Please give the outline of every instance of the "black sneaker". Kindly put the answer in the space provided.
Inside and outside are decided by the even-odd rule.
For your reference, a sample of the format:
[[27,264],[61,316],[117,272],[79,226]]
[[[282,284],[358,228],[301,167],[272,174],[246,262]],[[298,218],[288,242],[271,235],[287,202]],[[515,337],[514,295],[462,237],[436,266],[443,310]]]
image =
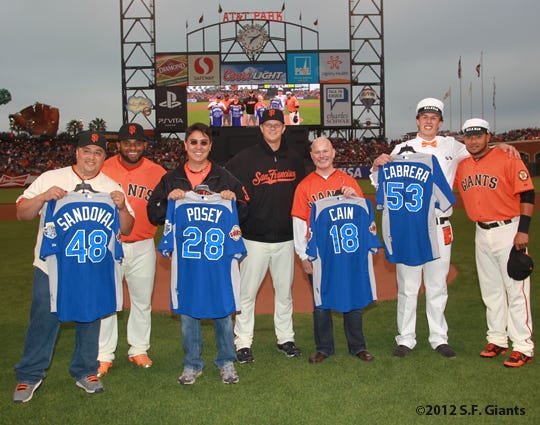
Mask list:
[[254,362],[254,359],[251,348],[247,347],[237,350],[236,353],[237,359],[239,363],[250,363]]
[[404,345],[398,345],[394,350],[392,353],[393,356],[403,358],[407,356],[412,350],[408,347]]
[[300,349],[296,346],[294,342],[290,341],[283,344],[277,344],[277,347],[278,351],[282,352],[288,357],[296,357],[301,356],[302,353]]
[[441,344],[434,349],[441,355],[449,359],[454,359],[456,358],[456,354],[454,350],[447,344]]

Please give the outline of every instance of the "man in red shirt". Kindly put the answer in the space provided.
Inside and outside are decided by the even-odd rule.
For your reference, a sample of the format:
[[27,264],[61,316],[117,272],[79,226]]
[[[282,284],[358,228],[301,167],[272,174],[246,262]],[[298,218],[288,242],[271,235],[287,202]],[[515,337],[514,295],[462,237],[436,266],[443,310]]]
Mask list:
[[511,354],[504,362],[505,367],[518,367],[533,361],[534,347],[532,340],[532,323],[530,301],[530,278],[514,279],[507,274],[507,263],[512,249],[526,251],[529,240],[528,232],[530,220],[534,210],[534,188],[528,171],[522,160],[517,158],[509,158],[501,149],[490,149],[489,123],[482,119],[474,118],[466,121],[463,126],[465,146],[471,156],[459,163],[454,183],[459,189],[468,216],[476,225],[475,247],[478,278],[483,301],[486,306],[487,332],[487,346],[479,355],[485,358],[493,358],[508,352],[508,337],[512,341],[513,349]]

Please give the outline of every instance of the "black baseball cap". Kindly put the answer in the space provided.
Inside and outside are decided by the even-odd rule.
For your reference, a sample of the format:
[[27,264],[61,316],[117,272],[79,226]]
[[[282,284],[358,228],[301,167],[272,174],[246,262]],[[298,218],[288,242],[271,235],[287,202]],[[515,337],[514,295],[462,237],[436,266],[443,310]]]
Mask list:
[[105,152],[107,149],[107,141],[103,134],[97,132],[93,132],[88,130],[79,133],[77,141],[77,147],[82,147],[90,145],[100,146]]
[[147,139],[143,128],[140,124],[136,123],[128,123],[121,126],[118,133],[118,140],[120,141],[125,140],[132,139],[140,141],[147,141]]
[[283,113],[284,112],[279,109],[266,109],[263,113],[261,119],[261,124],[265,123],[267,121],[273,120],[278,121],[284,124],[284,117]]
[[508,258],[507,267],[507,272],[510,277],[515,280],[521,281],[527,278],[533,272],[534,264],[532,258],[524,251],[518,250],[513,246]]

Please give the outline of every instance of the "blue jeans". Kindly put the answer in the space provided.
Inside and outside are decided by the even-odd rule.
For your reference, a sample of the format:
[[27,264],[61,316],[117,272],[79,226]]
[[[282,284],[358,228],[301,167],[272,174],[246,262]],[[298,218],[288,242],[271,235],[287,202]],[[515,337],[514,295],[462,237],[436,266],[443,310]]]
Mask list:
[[[49,276],[39,269],[34,267],[34,274],[32,294],[32,302],[30,314],[30,322],[27,329],[21,361],[15,367],[17,381],[33,384],[46,377],[45,370],[49,368],[51,362],[60,325],[57,315],[50,312]],[[90,375],[96,375],[99,364],[97,360],[100,325],[100,319],[87,323],[75,322],[75,346],[69,370],[71,375],[77,380]]]
[[[181,315],[181,326],[183,343],[183,347],[185,355],[183,362],[185,368],[189,368],[198,371],[202,370],[204,366],[204,362],[201,356],[202,350],[202,337],[201,320],[187,315]],[[233,328],[231,315],[225,317],[213,319],[216,341],[218,352],[214,363],[218,368],[222,368],[227,364],[236,361],[236,355],[234,343]]]
[[[314,333],[316,348],[317,351],[329,356],[334,354],[334,346],[333,327],[332,310],[314,307],[313,315],[314,323]],[[366,346],[363,331],[363,318],[361,310],[353,310],[343,314],[345,336],[347,341],[349,353],[355,355],[362,351],[366,351]],[[313,284],[313,278],[311,274],[308,274],[308,278],[311,285]]]

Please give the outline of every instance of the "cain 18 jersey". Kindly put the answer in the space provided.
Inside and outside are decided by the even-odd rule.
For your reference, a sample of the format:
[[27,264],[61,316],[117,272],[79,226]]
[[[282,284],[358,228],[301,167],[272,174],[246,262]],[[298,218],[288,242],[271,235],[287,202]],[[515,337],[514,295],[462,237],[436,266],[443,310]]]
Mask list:
[[420,153],[391,156],[394,160],[378,168],[378,186],[376,194],[377,209],[383,210],[382,225],[382,231],[385,250],[388,261],[395,263],[401,263],[411,266],[420,265],[439,257],[439,253],[436,229],[436,219],[435,208],[445,211],[449,209],[455,201],[453,193],[443,173],[436,157],[432,155]]
[[169,200],[162,238],[158,247],[159,252],[166,257],[172,255],[171,278],[171,311],[197,318],[221,318],[235,313],[239,291],[239,272],[238,261],[247,253],[241,235],[235,201],[223,200],[219,194],[201,195],[188,191],[183,200]]
[[108,193],[87,193],[69,192],[66,196],[58,201],[52,200],[48,202],[45,214],[43,238],[39,257],[47,261],[51,301],[51,312],[56,313],[60,321],[91,322],[121,309],[122,305],[122,289],[121,268],[118,261],[123,257],[122,245],[119,241],[119,221],[118,210]]
[[375,279],[372,261],[372,254],[377,252],[380,245],[376,230],[372,205],[367,199],[354,197],[332,196],[315,202],[311,208],[310,227],[310,236],[306,252],[313,264],[313,288],[315,307],[323,309],[330,309],[341,312],[347,312],[365,307],[376,299]]

